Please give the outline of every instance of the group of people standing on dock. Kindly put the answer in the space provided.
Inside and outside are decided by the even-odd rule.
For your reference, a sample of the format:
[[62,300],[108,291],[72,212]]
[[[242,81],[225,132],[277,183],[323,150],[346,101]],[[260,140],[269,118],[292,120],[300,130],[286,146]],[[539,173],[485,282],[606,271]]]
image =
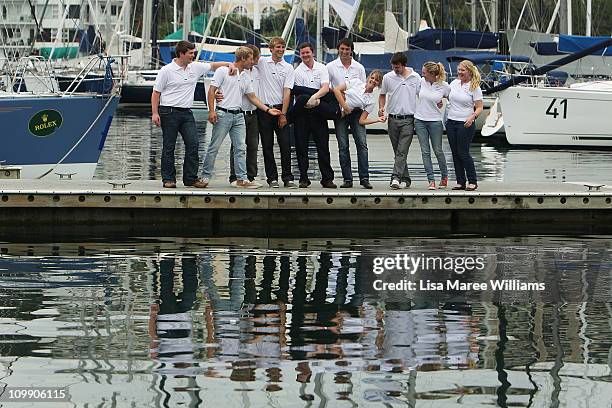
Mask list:
[[[366,125],[386,121],[394,158],[389,187],[393,189],[409,188],[412,183],[406,160],[415,132],[419,141],[429,189],[446,188],[448,184],[448,169],[442,147],[443,126],[445,126],[452,154],[457,184],[453,189],[471,191],[477,189],[477,177],[473,160],[469,152],[475,129],[475,121],[483,107],[479,70],[469,61],[459,62],[456,79],[448,85],[443,64],[428,62],[422,67],[421,74],[410,68],[405,53],[394,53],[390,62],[392,70],[384,75],[376,69],[367,76],[363,65],[353,59],[353,43],[345,38],[338,43],[338,59],[325,65],[315,60],[313,46],[306,42],[299,46],[300,63],[295,69],[284,60],[286,43],[282,38],[275,37],[269,41],[271,57],[260,57],[260,50],[251,44],[236,49],[234,63],[221,62],[209,63],[195,62],[195,45],[181,40],[176,47],[176,58],[160,70],[156,80],[151,101],[154,124],[162,127],[163,145],[161,168],[163,187],[176,188],[174,152],[179,132],[185,144],[185,159],[183,169],[183,185],[199,188],[207,187],[213,175],[215,160],[222,143],[228,134],[232,142],[229,181],[233,186],[245,188],[262,187],[255,180],[258,172],[257,159],[260,137],[263,154],[266,180],[271,188],[280,188],[278,170],[274,154],[274,134],[280,151],[281,171],[280,180],[286,188],[308,188],[310,184],[308,148],[310,137],[315,141],[322,188],[336,188],[330,155],[328,119],[334,121],[343,181],[340,188],[353,188],[353,177],[349,147],[349,132],[356,144],[359,183],[363,188],[370,189]],[[209,121],[213,126],[211,140],[206,151],[202,172],[202,178],[198,178],[198,137],[191,108],[197,81],[212,69],[214,74],[208,93]],[[295,148],[300,177],[296,185],[292,171],[289,123],[294,124]],[[430,150],[436,155],[441,175],[440,182],[436,184]],[[376,118],[369,118],[375,108],[376,100],[374,90],[380,88]],[[442,114],[443,98],[448,100],[446,121]]]

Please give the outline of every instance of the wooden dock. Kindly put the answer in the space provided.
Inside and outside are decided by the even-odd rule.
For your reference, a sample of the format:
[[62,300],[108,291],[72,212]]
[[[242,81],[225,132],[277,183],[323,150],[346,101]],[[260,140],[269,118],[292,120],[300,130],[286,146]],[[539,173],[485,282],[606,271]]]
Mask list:
[[542,183],[520,184],[483,182],[477,191],[427,190],[424,182],[416,183],[409,189],[391,190],[386,182],[374,182],[374,189],[323,189],[314,183],[309,189],[238,189],[220,181],[204,189],[187,188],[163,189],[160,181],[132,181],[22,180],[0,180],[0,238],[5,240],[92,237],[139,236],[192,236],[205,237],[238,236],[267,237],[348,237],[449,235],[596,234],[612,234],[612,188],[590,189],[579,183]]

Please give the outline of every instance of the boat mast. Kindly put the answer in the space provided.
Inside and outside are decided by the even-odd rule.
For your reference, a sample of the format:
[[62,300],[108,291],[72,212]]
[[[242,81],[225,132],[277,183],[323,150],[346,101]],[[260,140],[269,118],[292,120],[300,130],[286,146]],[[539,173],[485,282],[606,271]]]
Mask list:
[[151,48],[150,44],[151,32],[151,10],[152,12],[151,0],[143,0],[143,17],[142,28],[141,41],[142,59],[141,63],[143,68],[148,68],[151,60]]
[[173,32],[176,32],[177,30],[177,20],[178,16],[177,15],[177,0],[173,0]]
[[191,4],[191,0],[184,0],[183,5],[183,32],[182,39],[187,41],[191,26],[191,17],[192,11]]
[[291,33],[295,20],[298,10],[300,10],[302,6],[302,0],[294,0],[293,3],[292,8],[289,15],[281,36],[287,43]]
[[560,0],[559,9],[559,34],[568,34],[568,29],[569,25],[568,20],[568,0]]
[[158,38],[158,20],[159,0],[153,0],[153,6],[152,33],[151,32],[152,39],[152,65],[156,70],[158,67],[159,58],[158,51],[159,51],[157,42]]
[[491,0],[490,3],[490,31],[494,33],[499,31],[498,20],[499,20],[498,15],[498,1],[496,0]]
[[585,35],[587,36],[591,36],[591,28],[592,24],[591,20],[592,16],[591,14],[592,10],[592,0],[587,0],[586,3],[586,24]]
[[477,8],[476,5],[476,0],[472,0],[470,1],[471,11],[471,29],[472,31],[476,31],[477,30],[476,13]]
[[567,33],[568,35],[572,35],[573,31],[572,22],[573,18],[572,17],[572,0],[566,0],[567,2]]
[[322,10],[323,4],[323,0],[317,0],[316,27],[316,61],[322,62],[323,55],[322,48],[322,38],[323,18],[323,14]]

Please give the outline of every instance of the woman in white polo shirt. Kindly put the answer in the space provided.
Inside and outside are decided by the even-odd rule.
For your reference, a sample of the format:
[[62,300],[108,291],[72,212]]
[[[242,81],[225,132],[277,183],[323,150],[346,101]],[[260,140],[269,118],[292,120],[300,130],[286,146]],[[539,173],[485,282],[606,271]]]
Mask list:
[[[358,79],[352,79],[333,88],[334,94],[341,108],[338,112],[338,118],[343,117],[350,126],[353,132],[358,154],[358,167],[360,180],[360,184],[366,189],[373,189],[369,180],[368,154],[365,125],[381,122],[385,122],[386,118],[382,116],[375,119],[369,119],[369,115],[374,109],[376,101],[373,92],[375,88],[380,86],[382,82],[382,72],[375,70],[370,73],[365,84]],[[350,155],[348,166],[350,167]]]
[[473,159],[469,151],[475,130],[475,121],[482,111],[483,107],[483,96],[480,87],[480,73],[471,61],[465,60],[458,64],[457,77],[450,85],[448,119],[446,125],[447,135],[452,152],[457,184],[452,190],[463,190],[472,191],[477,189],[477,177]]
[[422,74],[415,115],[415,131],[417,135],[421,149],[421,153],[424,166],[427,176],[430,190],[436,190],[436,185],[431,157],[430,142],[436,157],[441,174],[441,179],[439,184],[439,188],[446,188],[448,183],[448,171],[445,157],[442,148],[442,139],[443,131],[442,114],[438,105],[441,99],[449,97],[450,87],[446,81],[446,73],[442,63],[426,62],[422,68]]

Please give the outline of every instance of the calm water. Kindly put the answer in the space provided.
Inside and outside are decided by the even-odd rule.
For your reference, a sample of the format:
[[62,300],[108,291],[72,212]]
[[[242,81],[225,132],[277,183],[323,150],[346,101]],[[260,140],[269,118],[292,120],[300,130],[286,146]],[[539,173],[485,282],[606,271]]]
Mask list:
[[[480,181],[537,182],[587,181],[612,184],[612,151],[565,150],[561,151],[521,150],[473,144],[472,151]],[[110,130],[95,176],[102,179],[160,179],[161,130],[150,123],[150,114],[142,109],[132,109],[119,109]],[[369,135],[368,142],[371,180],[389,180],[392,168],[392,149],[387,135]],[[408,163],[413,181],[426,183],[426,175],[423,168],[419,144],[415,137],[410,150]],[[194,111],[202,139],[200,157],[202,162],[209,139],[212,126],[206,124],[207,111]],[[229,173],[229,136],[217,157],[215,178],[225,179]],[[342,182],[335,137],[332,133],[330,140],[330,151],[337,182]],[[313,145],[311,149],[310,179],[320,180],[316,162],[316,150]],[[182,143],[177,143],[177,168],[179,180],[184,152]],[[443,147],[453,175],[450,148],[445,140]],[[352,142],[350,142],[355,178],[357,174],[356,153]],[[265,179],[263,168],[263,156],[259,153],[259,178]],[[294,157],[294,177],[299,177],[297,163]],[[280,172],[279,152],[277,151],[277,163]],[[437,172],[437,165],[434,157],[434,167]]]
[[[225,240],[134,240],[130,242],[38,245],[0,244],[0,386],[26,385],[68,387],[73,406],[210,406],[243,407],[430,406],[609,407],[612,400],[612,303],[609,298],[612,281],[612,244],[608,238],[570,239],[552,238],[424,240],[321,241]],[[397,253],[440,254],[485,256],[487,277],[512,276],[549,282],[549,291],[558,291],[563,299],[558,303],[531,301],[522,296],[499,304],[448,292],[439,301],[423,295],[407,295],[393,300],[370,290],[372,258]],[[464,281],[478,281],[481,276],[466,275]],[[565,301],[577,294],[580,301]]]

